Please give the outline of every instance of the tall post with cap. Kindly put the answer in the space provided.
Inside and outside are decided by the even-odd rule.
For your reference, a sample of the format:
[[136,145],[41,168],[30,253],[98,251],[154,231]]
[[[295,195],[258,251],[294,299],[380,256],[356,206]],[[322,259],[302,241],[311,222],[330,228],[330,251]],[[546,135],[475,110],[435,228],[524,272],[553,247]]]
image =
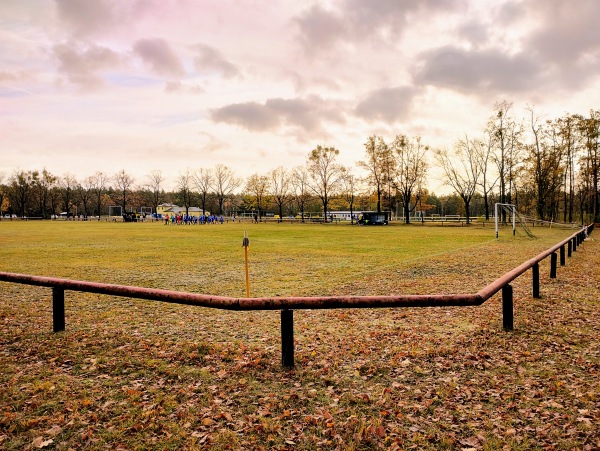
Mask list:
[[249,277],[248,256],[249,240],[248,235],[246,230],[244,233],[243,243],[242,246],[244,247],[245,259],[245,273],[246,293],[246,297],[250,297],[250,288]]

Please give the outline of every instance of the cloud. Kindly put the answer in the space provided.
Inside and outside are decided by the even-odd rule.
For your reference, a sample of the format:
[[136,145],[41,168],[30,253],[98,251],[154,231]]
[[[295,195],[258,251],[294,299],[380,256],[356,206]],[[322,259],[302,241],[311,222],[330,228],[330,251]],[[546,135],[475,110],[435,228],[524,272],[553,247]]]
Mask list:
[[338,41],[346,38],[349,33],[349,29],[342,16],[331,11],[327,11],[318,5],[313,5],[310,9],[295,19],[295,21],[299,27],[301,44],[309,55],[315,51],[332,48]]
[[396,88],[383,88],[370,92],[365,99],[358,104],[355,110],[356,115],[368,121],[373,120],[382,120],[392,123],[404,119],[407,115],[416,92],[413,87],[398,87]]
[[199,132],[200,145],[205,152],[210,153],[214,153],[220,150],[227,148],[226,144],[222,141],[212,134],[205,132]]
[[553,67],[560,79],[572,86],[583,83],[589,76],[596,76],[600,67],[600,28],[597,21],[600,16],[600,2],[593,0],[581,0],[574,4],[553,0],[539,1],[524,4],[529,8],[529,14],[534,17],[539,25],[524,41],[524,45],[529,53],[538,55],[549,66]]
[[323,121],[338,123],[343,123],[344,121],[341,111],[336,104],[324,100],[317,96],[309,96],[308,98],[302,99],[284,99],[280,98],[270,99],[266,102],[265,106],[278,114],[286,124],[299,127],[308,132],[317,132],[321,130]]
[[295,17],[293,21],[298,27],[300,42],[307,54],[311,55],[332,49],[343,43],[357,44],[372,39],[387,41],[394,43],[417,14],[422,14],[431,20],[434,15],[456,11],[460,11],[460,7],[464,7],[465,0],[409,0],[405,1],[383,0],[372,2],[366,2],[362,0],[345,0],[335,3],[338,7],[334,9],[326,9],[317,4]]
[[105,84],[98,72],[116,67],[120,64],[121,58],[119,54],[108,48],[96,45],[90,45],[86,48],[81,48],[79,45],[72,43],[54,45],[53,50],[54,56],[58,59],[60,72],[63,72],[71,83],[87,89],[95,89]]
[[181,76],[186,73],[181,62],[166,40],[158,38],[153,39],[144,39],[136,41],[133,47],[134,53],[136,54],[157,73],[161,75],[174,76]]
[[27,79],[32,79],[32,74],[27,72],[23,70],[17,71],[4,71],[0,70],[0,82],[4,82],[21,81]]
[[490,37],[488,27],[484,24],[477,21],[473,20],[467,22],[460,25],[457,30],[457,34],[475,47],[479,47],[488,43]]
[[537,15],[538,23],[543,24],[533,32],[527,41],[528,47],[537,49],[543,56],[564,61],[575,61],[582,55],[589,52],[597,54],[600,52],[600,28],[597,21],[600,16],[600,3],[596,0],[582,0],[573,4],[555,0],[539,1],[535,2],[535,8],[531,7],[530,11],[532,15]]
[[301,92],[309,91],[316,88],[320,88],[329,91],[339,92],[343,89],[335,79],[324,76],[312,76],[314,75],[306,76],[302,75],[298,72],[292,71],[285,74],[290,77],[296,91]]
[[90,2],[77,0],[55,0],[58,14],[65,24],[78,36],[89,35],[99,31],[104,31],[112,27],[115,19],[110,2],[105,0],[95,0]]
[[206,90],[198,85],[185,84],[179,81],[170,81],[165,84],[165,92],[170,93],[174,93],[197,94],[202,94]]
[[238,125],[252,131],[264,131],[271,130],[279,126],[281,121],[278,115],[274,112],[268,109],[267,107],[256,102],[248,102],[229,105],[212,111],[211,116],[214,121]]
[[356,35],[364,33],[379,33],[384,27],[401,32],[405,25],[409,24],[417,14],[423,14],[429,18],[437,14],[463,10],[467,3],[462,0],[409,0],[405,1],[389,0],[383,0],[372,2],[366,2],[362,0],[346,0],[343,4],[343,9],[350,20],[354,31],[358,30],[362,31]]
[[289,99],[277,98],[269,99],[263,104],[251,102],[229,105],[212,111],[212,119],[218,122],[223,122],[237,125],[252,131],[271,131],[285,125],[298,128],[306,132],[315,133],[323,132],[323,122],[344,123],[344,117],[340,107],[337,103],[324,100],[317,96],[310,96],[302,99]]
[[420,56],[421,64],[413,72],[414,79],[418,84],[429,85],[454,89],[468,93],[486,90],[501,92],[520,92],[527,89],[532,89],[538,86],[543,75],[544,69],[534,58],[523,53],[508,55],[496,49],[470,51],[461,48],[450,46],[445,46],[425,52]]
[[[597,19],[600,15],[600,3],[595,0],[581,0],[575,5],[556,0],[533,0],[529,2],[507,2],[497,9],[491,10],[489,18],[478,17],[466,20],[457,27],[457,36],[465,39],[472,45],[472,49],[466,49],[452,44],[427,50],[416,57],[419,64],[411,70],[415,83],[448,88],[464,93],[487,94],[491,92],[513,94],[520,94],[528,91],[533,97],[556,91],[569,92],[597,76],[600,68],[600,29],[597,25]],[[511,24],[512,28],[507,40],[494,43],[497,23],[500,31]]]
[[212,47],[202,44],[194,46],[194,49],[198,55],[194,58],[194,65],[199,72],[215,72],[220,74],[227,79],[241,76],[239,69],[233,64],[224,58],[218,50]]

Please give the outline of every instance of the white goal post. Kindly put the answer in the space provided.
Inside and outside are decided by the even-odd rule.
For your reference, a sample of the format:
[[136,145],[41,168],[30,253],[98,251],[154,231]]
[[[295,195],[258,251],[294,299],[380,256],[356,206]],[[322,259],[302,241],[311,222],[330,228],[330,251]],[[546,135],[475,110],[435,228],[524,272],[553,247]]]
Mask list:
[[152,216],[153,212],[153,208],[151,207],[140,207],[140,213],[141,215],[145,214],[151,216]]
[[496,240],[499,236],[499,213],[503,210],[511,214],[512,218],[512,227],[513,235],[517,234],[516,233],[516,206],[513,204],[495,203],[495,230]]

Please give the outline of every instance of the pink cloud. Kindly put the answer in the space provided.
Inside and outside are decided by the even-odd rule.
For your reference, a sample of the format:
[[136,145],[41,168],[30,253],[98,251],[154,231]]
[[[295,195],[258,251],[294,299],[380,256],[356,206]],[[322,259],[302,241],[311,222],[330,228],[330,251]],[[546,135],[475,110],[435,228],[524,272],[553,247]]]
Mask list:
[[102,78],[98,73],[104,70],[119,66],[121,59],[119,54],[108,48],[96,45],[91,45],[84,49],[72,43],[54,45],[53,51],[59,62],[59,68],[67,77],[70,82],[85,88],[92,89],[102,86],[104,83]]
[[181,62],[167,41],[158,37],[153,39],[143,39],[136,42],[133,47],[134,53],[141,57],[141,59],[157,73],[164,75],[175,76],[181,76],[186,73]]

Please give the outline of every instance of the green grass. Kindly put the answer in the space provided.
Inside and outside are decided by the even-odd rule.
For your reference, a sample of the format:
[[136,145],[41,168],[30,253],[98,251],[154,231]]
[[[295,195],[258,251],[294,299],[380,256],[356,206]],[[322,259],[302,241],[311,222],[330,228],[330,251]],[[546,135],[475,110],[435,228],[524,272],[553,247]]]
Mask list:
[[[499,295],[479,307],[295,311],[294,316],[296,366],[292,371],[281,367],[279,312],[234,312],[66,291],[66,332],[53,334],[50,289],[0,282],[0,449],[47,449],[379,449],[595,449],[599,448],[600,394],[600,248],[593,235],[550,280],[548,260],[541,264],[542,299],[531,299],[531,280],[527,274],[515,280],[515,332],[504,333]],[[496,241],[492,226],[455,227],[256,224],[169,227],[158,224],[86,223],[1,221],[0,226],[0,270],[49,276],[237,296],[245,294],[242,239],[245,230],[249,231],[252,296],[473,292],[573,232],[535,228],[536,240],[504,231]]]
[[[420,290],[474,290],[500,275],[504,268],[508,269],[563,238],[573,231],[538,229],[538,239],[534,240],[521,236],[514,238],[506,230],[500,240],[495,240],[492,227],[427,227],[415,226],[361,227],[346,225],[261,224],[234,224],[195,226],[165,226],[160,223],[34,222],[4,222],[0,226],[3,237],[0,270],[68,278],[234,296],[245,294],[243,249],[241,245],[244,231],[248,231],[250,239],[250,274],[253,296],[352,294],[356,289],[362,294],[382,294]],[[430,283],[432,278],[453,276],[461,278],[461,285],[440,286]],[[513,254],[516,245],[522,253]]]

